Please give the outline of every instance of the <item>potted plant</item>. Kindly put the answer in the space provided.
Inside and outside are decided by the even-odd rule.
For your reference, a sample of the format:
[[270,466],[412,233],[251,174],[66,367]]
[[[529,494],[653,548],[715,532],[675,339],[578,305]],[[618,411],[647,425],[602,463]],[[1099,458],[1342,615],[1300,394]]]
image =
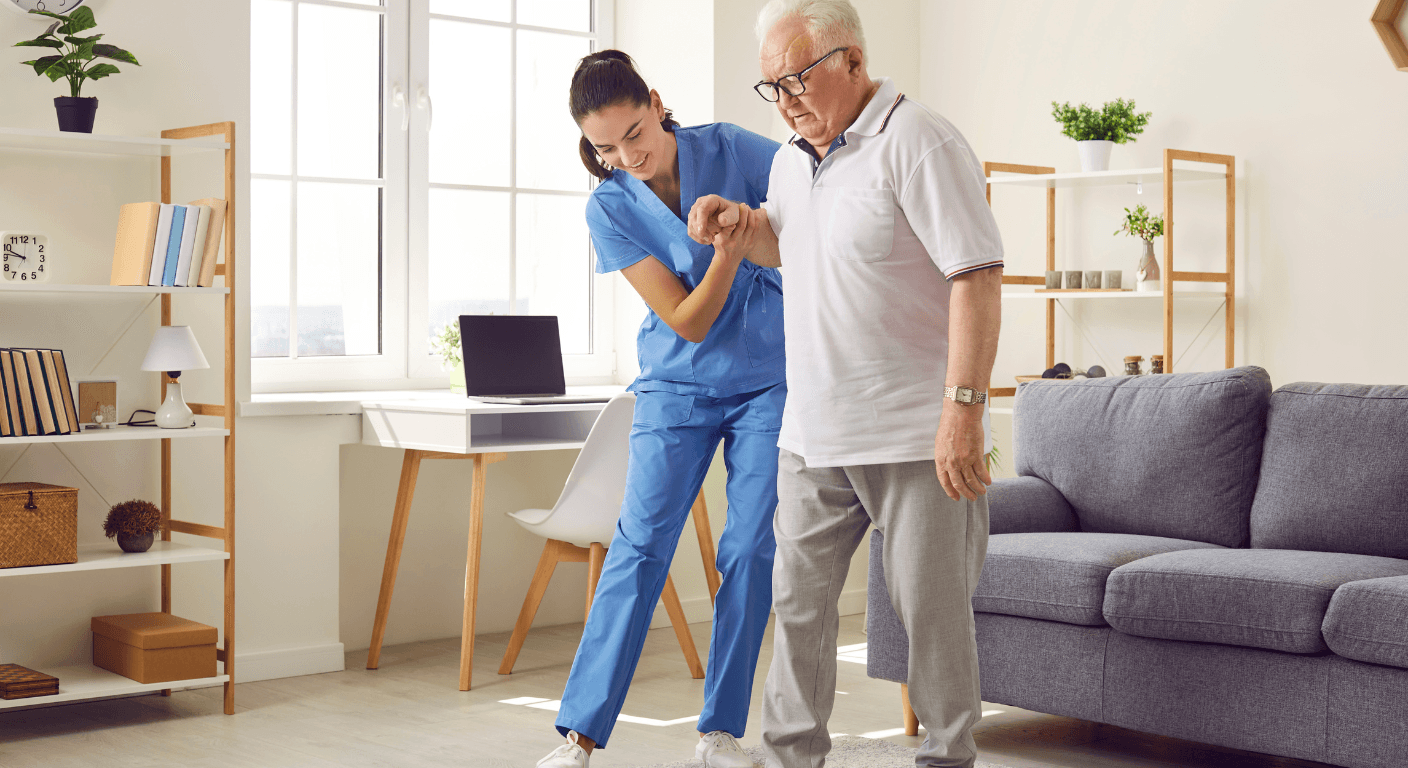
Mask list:
[[47,11],[33,10],[29,13],[50,17],[56,20],[39,37],[17,43],[15,47],[38,47],[54,49],[57,53],[22,63],[32,66],[37,75],[46,76],[55,83],[60,77],[68,80],[71,95],[54,98],[60,131],[91,133],[98,104],[97,98],[80,96],[84,81],[100,79],[121,72],[116,66],[105,62],[94,64],[95,59],[100,58],[140,65],[129,51],[99,42],[105,35],[81,37],[77,34],[96,27],[93,11],[84,5],[65,15]]
[[104,522],[104,530],[108,538],[115,538],[123,551],[134,553],[147,551],[153,543],[154,535],[162,528],[162,515],[160,509],[152,503],[141,500],[132,500],[115,505],[111,508]]
[[1122,233],[1141,238],[1144,246],[1137,272],[1137,291],[1155,291],[1162,290],[1161,274],[1153,249],[1153,238],[1164,235],[1164,222],[1161,215],[1150,216],[1145,206],[1139,205],[1132,211],[1125,207],[1126,216],[1123,225],[1113,234],[1118,235]]
[[466,393],[466,381],[462,356],[462,348],[458,320],[448,322],[431,342],[432,352],[440,358],[442,369],[451,372],[451,388],[453,392]]
[[1152,112],[1136,113],[1134,100],[1126,101],[1120,98],[1112,102],[1106,102],[1098,113],[1085,102],[1074,108],[1068,103],[1062,104],[1052,101],[1053,116],[1063,127],[1062,134],[1076,140],[1081,161],[1082,172],[1108,171],[1110,152],[1114,144],[1123,144],[1134,140],[1134,136],[1142,133],[1151,116]]

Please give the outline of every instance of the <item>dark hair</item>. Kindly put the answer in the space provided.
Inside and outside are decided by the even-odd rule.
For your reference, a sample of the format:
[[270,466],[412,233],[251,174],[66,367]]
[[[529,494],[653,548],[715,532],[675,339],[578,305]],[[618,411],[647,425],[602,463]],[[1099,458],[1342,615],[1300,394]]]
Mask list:
[[[603,108],[624,102],[637,106],[648,106],[651,101],[649,88],[637,70],[631,57],[620,50],[608,49],[593,53],[581,59],[573,75],[569,97],[569,108],[573,119],[579,125],[586,116]],[[611,171],[604,167],[595,148],[584,135],[579,142],[579,153],[584,166],[592,175],[601,180],[611,178]],[[665,109],[662,127],[670,131],[680,124],[673,119],[671,110]]]

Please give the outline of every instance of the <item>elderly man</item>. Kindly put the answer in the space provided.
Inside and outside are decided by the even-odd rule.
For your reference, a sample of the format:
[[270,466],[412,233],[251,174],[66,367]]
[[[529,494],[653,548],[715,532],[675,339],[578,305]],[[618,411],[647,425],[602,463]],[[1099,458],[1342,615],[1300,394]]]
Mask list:
[[754,223],[769,222],[777,237],[749,257],[763,265],[784,267],[787,374],[790,392],[781,431],[774,581],[776,620],[773,658],[764,693],[763,734],[769,767],[821,766],[830,747],[827,723],[835,695],[838,601],[853,553],[871,523],[884,532],[885,580],[910,639],[909,698],[928,735],[915,760],[923,766],[973,766],[977,756],[971,729],[982,715],[971,599],[988,544],[985,399],[998,339],[1003,247],[984,195],[985,179],[974,153],[954,125],[899,92],[891,80],[869,78],[859,15],[847,0],[772,0],[759,15],[761,97],[773,102],[796,135],[775,157],[765,211],[713,197],[702,198],[690,213],[691,234],[704,242],[745,215]]

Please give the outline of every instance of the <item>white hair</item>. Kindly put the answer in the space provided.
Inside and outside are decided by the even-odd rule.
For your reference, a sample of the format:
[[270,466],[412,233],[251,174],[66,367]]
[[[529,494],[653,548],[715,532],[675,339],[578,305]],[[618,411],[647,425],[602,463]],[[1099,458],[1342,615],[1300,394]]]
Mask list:
[[[819,56],[839,47],[854,45],[865,51],[865,42],[859,13],[849,0],[772,0],[760,11],[755,27],[755,31],[761,45],[772,28],[785,19],[799,17],[806,22],[806,29],[813,42],[815,54]],[[830,58],[823,66],[837,68],[845,66],[845,57],[838,56]]]

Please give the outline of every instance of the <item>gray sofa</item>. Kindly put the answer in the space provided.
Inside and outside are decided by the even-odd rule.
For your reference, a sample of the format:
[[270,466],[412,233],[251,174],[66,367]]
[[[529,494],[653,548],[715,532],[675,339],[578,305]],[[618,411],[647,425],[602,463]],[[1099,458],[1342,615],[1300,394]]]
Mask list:
[[[1015,402],[1016,478],[1000,480],[989,491],[992,537],[973,600],[984,700],[1199,742],[1357,768],[1400,768],[1408,764],[1408,387],[1297,383],[1273,391],[1264,369],[1247,367],[1211,373],[1109,378],[1069,384],[1034,383],[1021,386]],[[869,676],[900,682],[907,680],[908,642],[885,589],[879,531],[872,533],[868,623]]]

